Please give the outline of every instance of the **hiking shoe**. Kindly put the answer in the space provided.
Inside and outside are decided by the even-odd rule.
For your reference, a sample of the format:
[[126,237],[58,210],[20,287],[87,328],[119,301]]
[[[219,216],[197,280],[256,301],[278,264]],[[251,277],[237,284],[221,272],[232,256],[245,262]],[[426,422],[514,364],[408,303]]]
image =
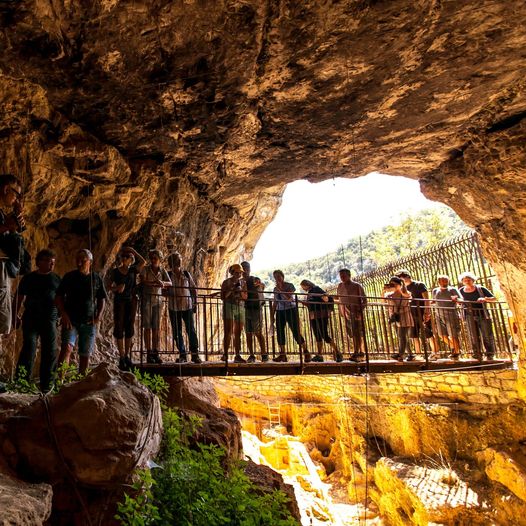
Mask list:
[[482,362],[483,358],[481,353],[473,353],[473,358],[478,361],[481,362]]
[[256,358],[255,355],[251,354],[247,359],[247,363],[254,363],[256,362]]
[[125,356],[124,359],[127,369],[128,370],[132,370],[134,366],[133,362],[130,356]]
[[404,360],[403,355],[399,354],[393,354],[392,356],[391,354],[391,359],[401,362]]
[[195,364],[201,364],[202,362],[202,361],[197,353],[192,353],[191,357],[191,361]]
[[[311,360],[313,362],[323,362],[324,360],[323,356],[321,354],[317,354],[313,356]],[[305,361],[307,361],[306,359]]]
[[126,362],[125,357],[120,357],[119,360],[119,366],[118,364],[119,369],[124,371],[128,370],[128,367]]
[[155,364],[157,363],[156,358],[157,357],[153,354],[149,353],[148,355],[147,353],[147,363],[150,364]]
[[227,362],[228,360],[228,354],[223,354],[220,359],[220,361]]
[[268,354],[265,354],[261,356],[261,361],[263,362],[267,362],[269,361],[269,357]]
[[411,354],[409,354],[406,359],[407,362],[415,361],[416,359],[415,355]]
[[285,354],[280,354],[272,360],[275,362],[287,362],[288,360],[287,355]]
[[343,361],[343,357],[342,353],[338,352],[335,355],[335,360],[337,363],[341,363]]
[[458,361],[460,356],[460,353],[450,353],[448,357],[453,360]]
[[233,363],[247,363],[247,362],[241,355],[237,354],[236,354],[233,361],[235,362]]
[[494,359],[494,354],[487,354],[486,356],[486,360],[489,361],[493,361]]
[[307,363],[311,362],[312,358],[310,353],[307,351],[305,351],[304,354],[304,362]]

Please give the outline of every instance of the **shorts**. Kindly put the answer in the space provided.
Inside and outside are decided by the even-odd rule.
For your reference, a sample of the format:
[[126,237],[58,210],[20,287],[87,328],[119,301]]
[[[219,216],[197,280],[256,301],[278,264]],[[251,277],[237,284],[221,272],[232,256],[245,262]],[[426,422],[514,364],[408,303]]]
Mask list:
[[223,305],[223,315],[225,320],[231,320],[243,323],[245,322],[245,309],[244,305],[234,303],[224,302]]
[[132,338],[134,335],[134,328],[137,303],[135,298],[122,301],[114,301],[114,325],[113,336],[118,339],[127,338]]
[[317,318],[310,320],[310,325],[316,341],[317,342],[325,341],[327,343],[332,343],[332,339],[329,335],[328,328],[329,319],[326,317],[321,318]]
[[147,300],[145,301],[143,300],[141,304],[141,325],[143,329],[151,329],[155,330],[159,329],[160,325],[161,312],[162,304],[154,303]]
[[72,324],[72,329],[62,328],[62,341],[63,345],[66,343],[74,347],[78,339],[78,354],[82,357],[88,357],[93,353],[96,333],[96,325],[84,323]]
[[262,318],[260,309],[245,309],[245,331],[248,333],[260,333],[262,330]]
[[427,339],[433,337],[433,332],[432,328],[431,319],[424,322],[423,317],[423,309],[416,307],[411,307],[411,313],[413,320],[413,324],[410,336],[412,338],[420,338],[422,330],[424,331],[424,337]]
[[439,336],[444,337],[458,338],[460,331],[460,324],[458,316],[455,311],[449,313],[443,314],[436,316],[436,322],[437,332]]

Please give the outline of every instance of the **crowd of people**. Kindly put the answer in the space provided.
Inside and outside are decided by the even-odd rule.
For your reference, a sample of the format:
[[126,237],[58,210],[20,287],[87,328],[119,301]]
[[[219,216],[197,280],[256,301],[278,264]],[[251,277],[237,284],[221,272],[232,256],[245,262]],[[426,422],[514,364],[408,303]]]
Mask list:
[[[140,311],[146,361],[151,364],[163,363],[160,356],[160,330],[163,306],[167,305],[173,340],[178,353],[177,363],[201,363],[199,343],[195,320],[198,298],[197,286],[190,272],[183,267],[179,252],[171,253],[166,260],[160,250],[150,249],[147,260],[131,247],[123,247],[118,254],[116,265],[105,278],[93,270],[93,255],[88,248],[77,250],[75,258],[76,268],[60,278],[54,271],[57,255],[50,249],[39,250],[35,258],[36,270],[28,272],[30,265],[21,234],[25,227],[22,211],[20,182],[13,175],[0,175],[0,334],[6,334],[22,326],[23,342],[17,365],[17,374],[32,375],[38,341],[41,349],[40,386],[44,392],[52,387],[57,364],[68,363],[75,346],[78,352],[80,373],[86,372],[94,349],[97,330],[110,291],[113,296],[113,334],[119,354],[119,368],[131,369],[137,312]],[[223,360],[227,361],[233,348],[233,361],[237,363],[255,363],[257,350],[262,362],[269,361],[266,332],[276,336],[278,351],[273,361],[287,363],[287,329],[303,356],[304,362],[321,362],[325,360],[324,345],[328,346],[335,362],[342,362],[344,355],[331,334],[330,320],[336,306],[353,351],[347,359],[357,362],[364,360],[366,353],[366,336],[364,317],[368,302],[362,285],[352,279],[350,269],[339,270],[340,281],[335,294],[331,295],[311,281],[304,279],[300,285],[303,292],[299,295],[280,269],[273,272],[275,286],[270,294],[265,295],[265,286],[261,279],[251,275],[250,263],[246,261],[229,267],[229,276],[221,285],[223,332]],[[459,277],[462,287],[451,286],[449,276],[441,275],[430,295],[424,282],[415,281],[407,270],[400,270],[384,285],[384,298],[390,322],[395,326],[398,336],[398,351],[390,357],[398,361],[413,361],[427,342],[432,359],[437,357],[439,347],[437,336],[450,350],[450,358],[457,360],[460,355],[460,324],[457,306],[461,305],[474,356],[481,361],[484,349],[488,361],[494,358],[495,344],[491,321],[486,304],[497,300],[488,289],[476,284],[477,277],[467,271]],[[310,328],[316,347],[312,354],[306,346],[298,306],[306,306]],[[270,328],[264,322],[263,305],[270,301]],[[246,335],[248,358],[242,356],[242,333]],[[16,293],[12,295],[13,279],[22,274]],[[58,319],[61,326],[60,351],[58,347]]]

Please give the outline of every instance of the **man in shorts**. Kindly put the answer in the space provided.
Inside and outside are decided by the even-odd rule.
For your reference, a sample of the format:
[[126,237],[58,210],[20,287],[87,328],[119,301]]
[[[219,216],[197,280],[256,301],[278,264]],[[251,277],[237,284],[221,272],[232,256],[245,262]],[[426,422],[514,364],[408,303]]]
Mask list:
[[266,349],[265,340],[262,331],[262,306],[264,303],[263,293],[264,285],[258,277],[250,275],[251,270],[249,262],[243,261],[241,264],[245,281],[247,286],[247,291],[248,297],[245,303],[245,329],[249,354],[247,361],[251,363],[256,361],[254,350],[254,337],[258,341],[261,353],[261,361],[266,362],[269,358]]
[[456,303],[461,293],[454,287],[450,286],[450,281],[448,275],[440,275],[437,279],[439,287],[432,290],[432,297],[436,316],[435,316],[438,335],[451,350],[450,359],[458,360],[460,353],[460,344],[459,340],[460,326]]
[[76,255],[76,269],[65,274],[56,292],[55,302],[62,320],[62,346],[59,358],[59,365],[69,362],[72,351],[78,340],[79,366],[79,373],[84,374],[87,370],[90,357],[94,349],[97,326],[103,311],[107,294],[101,276],[92,270],[93,256],[89,249],[79,249]]

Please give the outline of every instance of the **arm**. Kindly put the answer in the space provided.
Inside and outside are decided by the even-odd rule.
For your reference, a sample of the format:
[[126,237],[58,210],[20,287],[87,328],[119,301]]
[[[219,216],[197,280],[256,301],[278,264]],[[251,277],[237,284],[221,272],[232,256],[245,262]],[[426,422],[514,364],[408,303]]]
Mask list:
[[135,264],[139,273],[140,273],[147,263],[145,258],[138,253],[134,248],[126,246],[127,247],[123,247],[123,250],[126,250],[130,252],[135,256],[136,262]]
[[492,303],[497,302],[497,300],[489,290],[484,287],[480,288],[484,296],[479,298],[477,301],[483,303]]
[[96,311],[95,316],[93,320],[93,324],[98,324],[100,320],[100,318],[104,310],[105,304],[105,299],[103,298],[98,298],[97,300]]
[[[424,306],[423,304],[424,310],[424,318],[429,319],[431,316],[430,308],[430,304],[429,301],[424,301]],[[429,300],[429,295],[428,291],[426,291],[422,293],[424,300]]]

